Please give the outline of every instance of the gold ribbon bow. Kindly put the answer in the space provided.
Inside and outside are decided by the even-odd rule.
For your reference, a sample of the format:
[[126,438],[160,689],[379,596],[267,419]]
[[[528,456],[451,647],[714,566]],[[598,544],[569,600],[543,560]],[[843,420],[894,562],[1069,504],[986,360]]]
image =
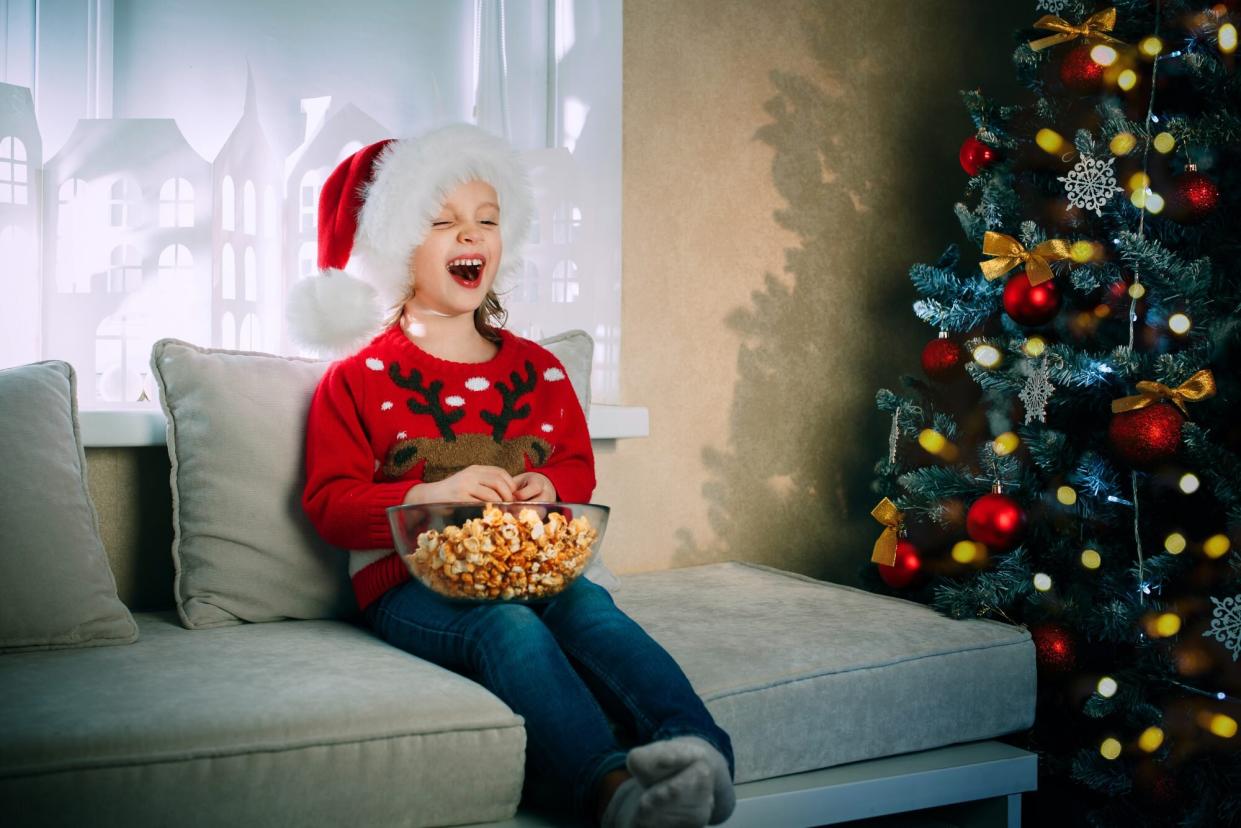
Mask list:
[[1170,388],[1163,384],[1151,381],[1139,381],[1136,386],[1139,394],[1114,400],[1111,405],[1112,413],[1119,413],[1143,408],[1165,399],[1176,405],[1183,413],[1188,414],[1185,402],[1197,402],[1215,395],[1216,388],[1213,376],[1209,369],[1204,369],[1197,372],[1178,388]]
[[1117,10],[1113,7],[1090,16],[1077,27],[1054,15],[1045,15],[1033,24],[1034,28],[1057,32],[1029,43],[1030,48],[1036,51],[1055,45],[1079,38],[1117,44],[1123,43],[1105,33],[1114,30],[1117,18]]
[[889,499],[884,497],[872,511],[871,515],[886,527],[875,543],[872,554],[871,561],[880,564],[890,566],[894,564],[896,556],[896,550],[900,529],[903,519],[903,515]]
[[990,281],[996,279],[1019,265],[1024,264],[1030,283],[1036,285],[1051,280],[1053,276],[1049,262],[1070,257],[1070,245],[1065,240],[1053,239],[1042,242],[1032,250],[1027,251],[1020,242],[1011,236],[987,230],[984,236],[983,253],[994,258],[981,262],[980,267],[986,279]]

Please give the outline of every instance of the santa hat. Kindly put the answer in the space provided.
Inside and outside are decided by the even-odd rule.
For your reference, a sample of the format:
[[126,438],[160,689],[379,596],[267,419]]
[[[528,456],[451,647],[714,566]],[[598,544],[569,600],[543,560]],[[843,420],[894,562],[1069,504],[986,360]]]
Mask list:
[[422,243],[447,196],[459,185],[478,179],[492,185],[498,196],[503,251],[495,283],[499,287],[521,270],[520,248],[529,231],[535,209],[527,172],[514,151],[505,141],[477,127],[463,124],[440,128],[419,138],[381,141],[363,148],[341,162],[327,179],[321,191],[318,216],[318,273],[294,283],[285,308],[291,338],[321,352],[340,354],[354,350],[381,330],[384,316],[405,297],[410,281],[410,258],[414,249]]

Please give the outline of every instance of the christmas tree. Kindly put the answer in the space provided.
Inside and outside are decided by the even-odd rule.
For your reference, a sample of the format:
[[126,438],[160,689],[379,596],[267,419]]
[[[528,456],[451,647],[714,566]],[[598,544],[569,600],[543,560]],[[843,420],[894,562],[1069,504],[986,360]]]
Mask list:
[[923,377],[905,377],[902,393],[880,390],[877,407],[892,419],[888,451],[877,467],[875,516],[884,526],[867,575],[873,588],[926,602],[952,617],[990,619],[1028,627],[1035,646],[1039,685],[1035,725],[1010,739],[1040,755],[1040,792],[1028,798],[1027,821],[1037,824],[1221,826],[1241,823],[1241,551],[1241,80],[1236,53],[1241,1],[1121,0],[1106,8],[1078,0],[1031,0],[1031,28],[1019,33],[1013,63],[1030,98],[1001,104],[974,90],[963,94],[976,131],[960,149],[968,184],[956,212],[965,237],[934,263],[912,266],[916,316],[937,330],[921,355]]

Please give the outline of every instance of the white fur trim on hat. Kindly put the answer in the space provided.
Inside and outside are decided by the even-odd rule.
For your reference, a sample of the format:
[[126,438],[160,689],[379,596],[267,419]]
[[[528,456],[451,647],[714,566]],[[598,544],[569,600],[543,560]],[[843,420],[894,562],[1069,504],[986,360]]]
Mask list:
[[328,269],[316,275],[301,279],[292,286],[286,301],[286,316],[290,336],[295,342],[335,355],[347,354],[362,346],[381,328],[384,311],[374,286],[342,270]]
[[354,256],[364,256],[366,276],[377,291],[381,307],[392,307],[404,297],[410,276],[409,263],[413,250],[426,238],[431,222],[453,189],[472,180],[482,180],[496,189],[500,210],[502,250],[495,286],[504,287],[520,273],[522,248],[528,236],[534,213],[533,193],[525,167],[513,149],[504,140],[480,128],[461,124],[437,129],[417,139],[394,141],[376,158],[374,178],[365,191],[356,237]]

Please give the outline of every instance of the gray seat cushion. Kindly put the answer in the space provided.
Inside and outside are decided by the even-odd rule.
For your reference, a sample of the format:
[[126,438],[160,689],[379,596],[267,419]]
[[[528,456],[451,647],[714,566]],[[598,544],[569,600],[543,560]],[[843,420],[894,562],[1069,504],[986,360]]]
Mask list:
[[170,614],[137,614],[142,637],[133,646],[15,654],[0,657],[0,811],[9,824],[441,825],[506,818],[516,811],[523,778],[525,737],[521,718],[475,683],[389,647],[365,631],[336,621],[295,621],[187,631]]
[[676,658],[718,722],[733,737],[737,783],[951,744],[988,738],[1029,727],[1033,723],[1036,679],[1034,649],[1028,631],[988,620],[951,620],[923,605],[811,579],[752,564],[726,563],[625,576],[616,601]]

